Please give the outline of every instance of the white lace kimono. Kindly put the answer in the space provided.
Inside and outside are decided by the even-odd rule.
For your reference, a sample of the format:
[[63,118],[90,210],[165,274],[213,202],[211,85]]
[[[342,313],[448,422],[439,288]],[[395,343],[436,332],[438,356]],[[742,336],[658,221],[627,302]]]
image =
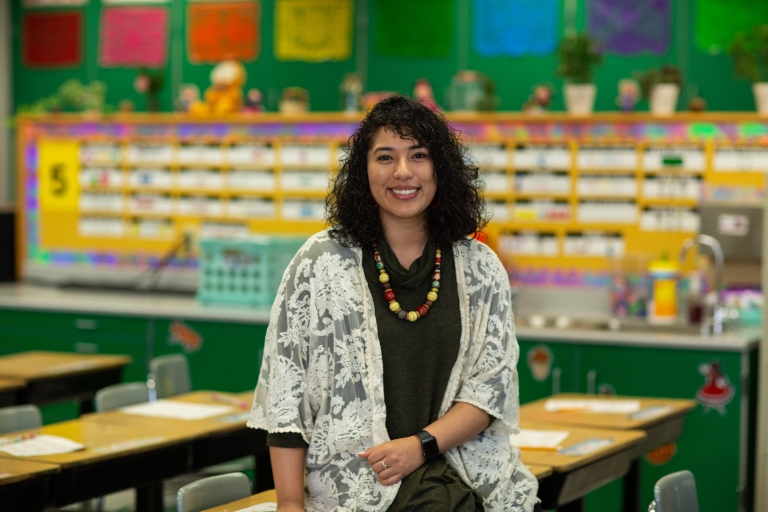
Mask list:
[[[248,426],[276,433],[299,433],[309,445],[306,459],[305,510],[346,512],[386,510],[396,496],[400,484],[387,487],[379,484],[369,464],[355,454],[388,441],[382,373],[383,367],[373,303],[363,270],[361,249],[343,247],[322,231],[310,238],[294,258],[283,277],[270,317],[262,366]],[[453,247],[460,300],[462,331],[460,348],[440,410],[440,417],[457,401],[472,403],[497,419],[479,435],[444,455],[463,480],[483,497],[486,511],[530,512],[536,500],[537,481],[519,460],[519,450],[510,445],[509,434],[517,431],[519,422],[518,381],[516,367],[519,349],[514,334],[507,273],[494,253],[486,246],[473,240],[469,245],[457,244]]]

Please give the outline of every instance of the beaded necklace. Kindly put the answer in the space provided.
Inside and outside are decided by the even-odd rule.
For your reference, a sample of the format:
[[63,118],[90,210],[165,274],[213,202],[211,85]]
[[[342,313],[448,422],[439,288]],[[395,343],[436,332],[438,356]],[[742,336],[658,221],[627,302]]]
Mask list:
[[396,296],[389,282],[390,278],[386,271],[379,252],[377,242],[372,242],[377,270],[380,272],[379,279],[383,286],[385,299],[388,302],[390,310],[394,313],[401,319],[413,322],[427,315],[430,308],[437,299],[440,285],[440,276],[441,254],[440,246],[437,245],[435,261],[435,266],[432,278],[432,288],[427,294],[427,299],[425,303],[418,307],[416,311],[406,312],[396,300]]

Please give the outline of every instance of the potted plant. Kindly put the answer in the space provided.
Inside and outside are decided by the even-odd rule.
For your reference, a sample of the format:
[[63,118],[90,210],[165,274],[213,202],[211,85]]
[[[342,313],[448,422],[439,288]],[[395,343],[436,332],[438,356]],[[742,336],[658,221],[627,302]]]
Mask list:
[[586,33],[582,33],[566,37],[560,41],[557,52],[559,63],[556,72],[557,76],[564,78],[566,82],[564,90],[565,101],[567,110],[570,114],[582,116],[589,115],[593,112],[594,104],[597,88],[593,83],[594,67],[601,64],[603,59],[598,47],[597,41]]
[[635,75],[640,85],[643,98],[648,100],[652,114],[662,116],[670,116],[675,112],[678,98],[682,84],[682,76],[679,69],[675,66],[670,64],[665,64],[658,68],[653,68]]
[[757,25],[748,33],[737,33],[729,47],[728,52],[734,62],[734,77],[752,82],[753,92],[758,112],[763,115],[768,115],[768,83],[765,78],[768,74],[768,25]]

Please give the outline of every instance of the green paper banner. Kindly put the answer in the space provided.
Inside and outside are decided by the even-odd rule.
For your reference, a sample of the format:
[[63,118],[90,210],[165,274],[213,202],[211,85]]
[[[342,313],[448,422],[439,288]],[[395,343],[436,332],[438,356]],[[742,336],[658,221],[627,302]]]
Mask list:
[[736,33],[750,31],[754,25],[768,23],[768,1],[762,0],[697,0],[695,17],[696,45],[705,52],[716,53],[726,50]]
[[449,54],[452,42],[452,35],[454,31],[451,0],[420,0],[416,3],[412,0],[376,0],[377,14],[375,24],[375,46],[377,54],[387,56],[428,57],[444,57]]

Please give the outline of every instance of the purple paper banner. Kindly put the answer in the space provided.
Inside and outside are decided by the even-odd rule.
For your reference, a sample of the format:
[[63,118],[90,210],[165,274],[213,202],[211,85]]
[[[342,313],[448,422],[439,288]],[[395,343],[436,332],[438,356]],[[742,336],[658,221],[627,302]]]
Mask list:
[[671,37],[671,15],[670,0],[589,0],[587,18],[588,32],[601,43],[607,51],[622,55],[631,55],[645,52],[655,54],[663,54],[668,51]]

